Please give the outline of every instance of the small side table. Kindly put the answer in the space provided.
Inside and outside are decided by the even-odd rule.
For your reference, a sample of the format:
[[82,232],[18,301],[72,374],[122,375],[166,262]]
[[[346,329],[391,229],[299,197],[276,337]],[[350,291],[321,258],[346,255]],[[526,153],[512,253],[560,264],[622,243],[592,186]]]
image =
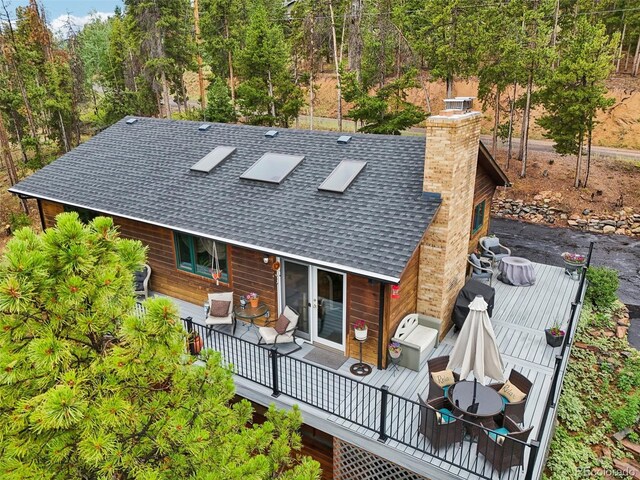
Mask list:
[[360,376],[364,376],[369,375],[372,371],[371,366],[367,364],[362,362],[362,347],[366,340],[360,340],[356,339],[359,343],[359,362],[354,364],[350,368],[350,372],[355,375]]

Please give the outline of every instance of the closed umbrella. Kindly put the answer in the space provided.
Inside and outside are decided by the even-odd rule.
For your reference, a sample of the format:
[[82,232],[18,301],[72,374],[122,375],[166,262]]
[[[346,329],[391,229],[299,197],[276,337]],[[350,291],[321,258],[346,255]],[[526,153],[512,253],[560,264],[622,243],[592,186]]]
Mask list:
[[[482,296],[477,296],[469,305],[469,313],[459,334],[451,354],[447,368],[452,370],[460,367],[460,378],[465,379],[472,371],[474,375],[474,382],[480,381],[484,383],[485,376],[504,383],[504,366],[498,349],[496,337],[487,312],[487,304]],[[475,395],[476,389],[474,384],[474,394],[473,403],[475,403]]]

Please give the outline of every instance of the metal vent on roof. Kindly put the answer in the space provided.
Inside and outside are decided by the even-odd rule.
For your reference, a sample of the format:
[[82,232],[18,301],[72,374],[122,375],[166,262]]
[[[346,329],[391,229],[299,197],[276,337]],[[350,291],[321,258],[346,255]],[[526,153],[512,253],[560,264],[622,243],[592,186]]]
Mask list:
[[352,138],[351,136],[347,135],[342,135],[337,139],[337,143],[342,144],[346,144],[350,142]]
[[342,160],[338,165],[318,188],[320,190],[343,193],[355,179],[366,165],[367,161],[351,160]]
[[126,124],[132,125],[130,124],[135,124],[138,120],[137,118],[131,118],[126,120]]
[[200,131],[205,131],[209,129],[210,129],[211,125],[209,124],[203,124],[198,127],[199,132]]
[[277,136],[279,132],[276,130],[270,130],[265,133],[265,137],[273,138]]
[[190,170],[208,173],[214,168],[222,162],[237,149],[236,147],[226,146],[219,146],[210,152],[190,168]]
[[254,180],[271,183],[281,183],[297,166],[304,158],[304,156],[296,155],[291,155],[275,153],[266,153],[239,177],[242,179]]

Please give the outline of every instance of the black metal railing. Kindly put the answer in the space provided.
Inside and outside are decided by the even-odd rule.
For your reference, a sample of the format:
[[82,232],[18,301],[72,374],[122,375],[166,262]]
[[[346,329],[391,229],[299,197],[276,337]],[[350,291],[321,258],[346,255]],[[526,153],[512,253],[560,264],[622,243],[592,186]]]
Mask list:
[[[394,443],[411,448],[431,458],[432,463],[440,462],[459,469],[466,477],[470,473],[484,479],[503,478],[531,480],[540,476],[541,469],[536,469],[541,441],[553,426],[548,417],[555,412],[564,376],[564,371],[577,326],[586,280],[586,268],[582,272],[576,296],[571,306],[566,334],[560,354],[556,356],[551,386],[536,438],[526,442],[510,438],[510,448],[504,450],[494,449],[486,455],[477,455],[483,444],[482,439],[492,430],[462,418],[456,419],[469,431],[479,438],[478,442],[457,441],[435,448],[433,440],[439,425],[426,423],[427,407],[417,402],[389,392],[387,385],[379,387],[363,383],[333,371],[284,354],[269,346],[259,345],[214,328],[193,322],[191,318],[183,319],[187,331],[200,337],[204,347],[216,350],[222,354],[224,365],[229,366],[235,374],[270,389],[274,398],[282,394],[367,430],[375,438],[382,442]],[[523,467],[519,468],[505,468],[501,475],[493,466],[499,463]],[[591,242],[586,266],[590,265],[593,247]],[[192,352],[196,344],[190,342]]]

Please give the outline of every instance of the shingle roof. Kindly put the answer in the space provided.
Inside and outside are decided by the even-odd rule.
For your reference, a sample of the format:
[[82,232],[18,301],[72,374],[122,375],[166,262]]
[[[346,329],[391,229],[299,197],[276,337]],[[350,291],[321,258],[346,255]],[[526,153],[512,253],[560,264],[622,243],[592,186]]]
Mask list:
[[[199,122],[178,121],[142,118],[128,125],[125,118],[13,187],[12,192],[68,204],[168,227],[267,252],[365,275],[396,283],[441,203],[438,198],[423,198],[422,185],[425,138],[353,134],[349,144],[337,144],[339,133],[282,129],[274,139],[263,136],[269,128],[214,123],[207,131],[198,131]],[[240,179],[240,175],[266,152],[305,155],[302,163],[279,185]],[[343,194],[319,191],[318,187],[342,159],[366,160],[366,167]],[[236,151],[208,174],[189,170],[191,166],[219,145],[236,146]]]

